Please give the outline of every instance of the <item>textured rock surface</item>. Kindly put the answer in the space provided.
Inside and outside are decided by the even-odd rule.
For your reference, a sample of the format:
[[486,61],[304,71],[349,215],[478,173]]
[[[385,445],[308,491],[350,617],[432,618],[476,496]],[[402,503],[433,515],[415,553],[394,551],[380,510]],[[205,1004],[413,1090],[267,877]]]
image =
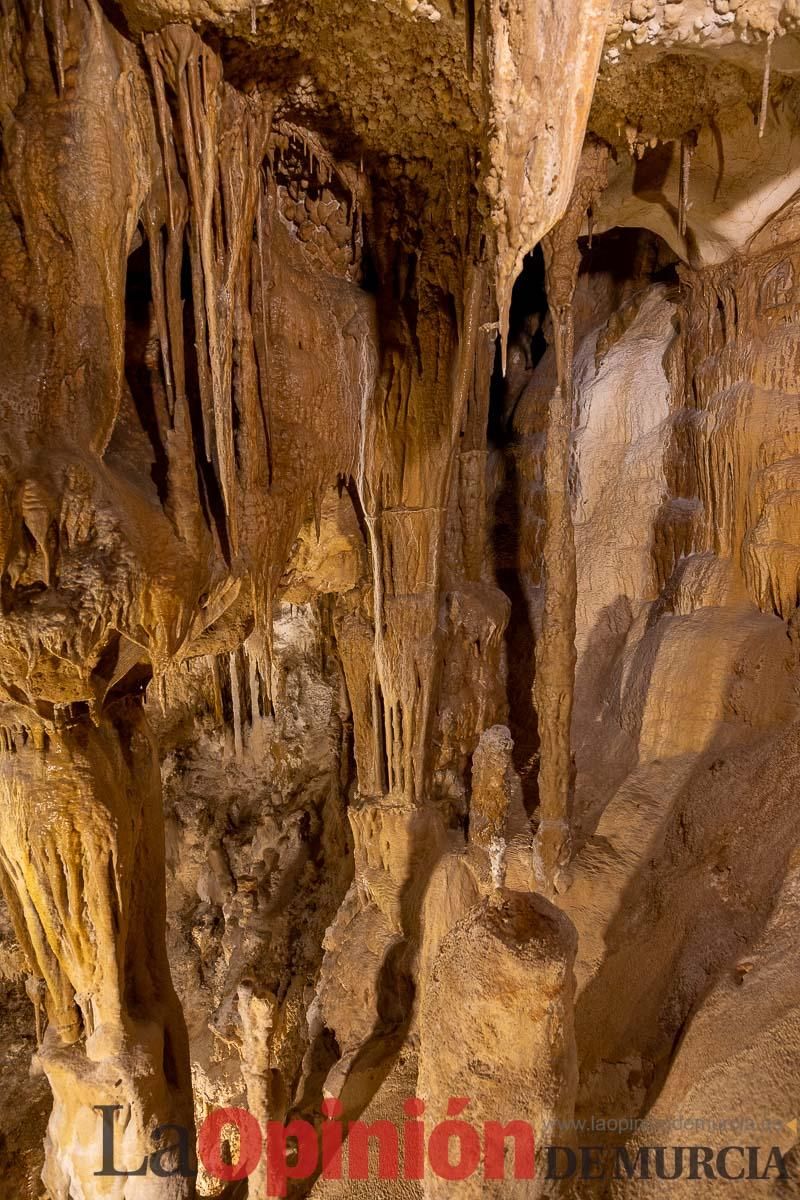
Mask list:
[[[580,1123],[611,1116],[641,1122],[628,1145],[724,1143],[680,1130],[676,1120],[774,1119],[770,1137],[797,1174],[800,1016],[796,980],[800,559],[800,6],[793,0],[564,0],[559,5],[435,0],[122,0],[7,0],[0,14],[0,1053],[0,1171],[13,1200],[243,1196],[208,1174],[100,1177],[100,1105],[118,1105],[118,1155],[132,1165],[161,1145],[156,1125],[196,1126],[215,1106],[244,1105],[261,1121],[319,1120],[323,1097],[340,1101],[345,1119],[404,1121],[409,1097],[424,1098],[428,1133],[460,1096],[469,1122],[528,1120],[537,1132],[539,1173],[519,1195],[621,1197],[660,1194],[658,1180],[546,1181],[542,1144],[581,1142]],[[506,1195],[507,1181],[445,1181],[431,1168],[418,1180],[306,1180],[292,1195]],[[771,1178],[758,1194],[781,1197],[798,1183]],[[591,1143],[614,1147],[626,1134],[592,1130]],[[264,1194],[263,1161],[249,1195]]]

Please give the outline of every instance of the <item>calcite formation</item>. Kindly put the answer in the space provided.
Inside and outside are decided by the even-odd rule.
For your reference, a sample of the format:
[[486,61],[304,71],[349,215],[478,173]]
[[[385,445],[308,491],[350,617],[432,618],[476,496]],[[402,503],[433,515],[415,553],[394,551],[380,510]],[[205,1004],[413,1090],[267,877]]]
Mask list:
[[[311,1128],[322,1141],[360,1121],[416,1134],[456,1157],[403,1155],[393,1171],[373,1152],[367,1179],[339,1177],[328,1159],[303,1172],[304,1148],[281,1164],[294,1197],[624,1197],[729,1193],[721,1162],[735,1164],[763,1197],[797,1190],[800,1006],[796,980],[800,664],[800,5],[794,0],[345,0],[4,0],[0,14],[0,1005],[0,1171],[10,1200],[179,1200],[267,1195],[278,1165],[248,1151],[247,1136],[224,1121],[214,1156],[196,1155],[196,1133],[218,1109],[246,1109],[261,1130]],[[536,1173],[524,1174],[521,1149],[463,1167],[475,1132],[519,1123],[534,1134]]]

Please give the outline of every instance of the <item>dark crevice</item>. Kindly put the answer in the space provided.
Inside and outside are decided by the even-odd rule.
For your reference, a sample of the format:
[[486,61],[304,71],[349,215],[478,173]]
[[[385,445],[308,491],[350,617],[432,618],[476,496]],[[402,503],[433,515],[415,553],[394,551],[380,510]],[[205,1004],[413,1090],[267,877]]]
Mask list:
[[377,679],[374,684],[376,697],[377,727],[376,731],[377,755],[377,768],[380,774],[379,786],[384,795],[389,789],[390,766],[386,743],[385,722],[385,708],[382,689]]
[[161,503],[165,503],[167,498],[169,461],[160,432],[157,407],[159,400],[154,389],[162,389],[161,378],[157,363],[152,362],[154,354],[161,351],[157,348],[152,311],[153,302],[148,243],[143,242],[128,258],[125,298],[125,374],[141,427],[147,436],[153,453],[151,472]]
[[203,422],[196,343],[197,334],[195,326],[190,253],[185,246],[181,276],[181,295],[183,302],[183,334],[186,390],[195,456],[199,495],[205,521],[209,529],[215,531],[224,557],[228,563],[231,557],[224,500],[213,461],[208,461]]

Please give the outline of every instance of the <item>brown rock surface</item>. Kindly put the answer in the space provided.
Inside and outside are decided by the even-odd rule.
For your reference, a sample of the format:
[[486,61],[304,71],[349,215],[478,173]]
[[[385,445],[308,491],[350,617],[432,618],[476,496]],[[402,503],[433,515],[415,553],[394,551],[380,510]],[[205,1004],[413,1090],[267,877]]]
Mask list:
[[[344,0],[42,0],[6,0],[0,11],[0,1005],[2,1192],[13,1200],[148,1200],[244,1194],[248,1185],[181,1173],[173,1150],[142,1174],[102,1176],[101,1104],[114,1112],[117,1157],[133,1168],[166,1145],[162,1124],[193,1131],[214,1107],[246,1106],[259,1122],[321,1121],[322,1099],[341,1102],[344,1120],[404,1122],[409,1098],[424,1099],[428,1135],[460,1096],[468,1122],[527,1120],[538,1139],[536,1180],[445,1179],[430,1165],[419,1178],[339,1180],[312,1171],[291,1196],[598,1196],[728,1194],[719,1178],[548,1180],[546,1144],[617,1147],[728,1145],[727,1121],[756,1122],[760,1147],[778,1146],[790,1177],[745,1184],[772,1198],[797,1193],[800,1098],[797,926],[800,549],[800,5],[794,0]],[[264,1159],[249,1180],[251,1198],[268,1185]]]

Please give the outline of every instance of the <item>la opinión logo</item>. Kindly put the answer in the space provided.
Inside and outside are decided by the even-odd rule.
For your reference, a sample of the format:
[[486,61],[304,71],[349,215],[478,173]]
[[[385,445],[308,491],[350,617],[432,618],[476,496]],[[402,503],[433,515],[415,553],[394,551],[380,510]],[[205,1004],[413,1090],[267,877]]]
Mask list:
[[[286,1197],[288,1180],[320,1177],[330,1180],[369,1180],[371,1146],[377,1155],[377,1178],[387,1180],[423,1180],[427,1170],[447,1181],[463,1181],[480,1171],[486,1180],[532,1180],[535,1169],[535,1143],[533,1127],[526,1120],[488,1121],[477,1127],[463,1117],[470,1099],[456,1096],[448,1101],[446,1119],[435,1124],[427,1136],[423,1120],[425,1101],[409,1097],[403,1105],[405,1119],[399,1126],[388,1120],[343,1122],[343,1104],[334,1098],[322,1101],[320,1125],[298,1118],[285,1123],[270,1120],[263,1128],[247,1109],[229,1107],[211,1110],[201,1126],[197,1138],[197,1155],[208,1174],[226,1183],[251,1176],[266,1155],[266,1196]],[[145,1175],[194,1176],[189,1130],[178,1124],[159,1125],[151,1135],[156,1143],[171,1135],[175,1140],[146,1157],[134,1169],[118,1167],[115,1158],[115,1119],[122,1105],[95,1106],[102,1117],[102,1167],[97,1176]],[[229,1160],[233,1129],[238,1147],[235,1164]],[[510,1147],[513,1145],[513,1173],[507,1176]]]
[[[235,1106],[211,1110],[199,1129],[196,1154],[209,1176],[227,1183],[250,1177],[266,1156],[266,1196],[285,1197],[289,1180],[311,1180],[319,1175],[326,1180],[422,1180],[428,1172],[451,1182],[464,1181],[480,1171],[485,1180],[533,1180],[535,1171],[535,1130],[526,1120],[486,1121],[479,1127],[464,1118],[470,1099],[458,1096],[448,1101],[446,1119],[433,1125],[426,1137],[424,1100],[410,1097],[403,1104],[405,1119],[398,1125],[388,1120],[344,1122],[342,1103],[334,1098],[323,1101],[319,1123],[299,1118],[287,1122],[269,1121],[262,1127],[249,1111]],[[719,1149],[697,1145],[624,1147],[547,1145],[540,1147],[546,1180],[628,1179],[748,1181],[788,1180],[788,1167],[779,1146],[727,1145]],[[116,1165],[115,1118],[122,1105],[102,1105],[95,1108],[102,1116],[102,1167],[97,1176],[188,1176],[197,1174],[189,1129],[177,1124],[159,1125],[152,1133],[154,1144],[171,1136],[176,1139],[146,1155],[134,1169]],[[513,1156],[513,1175],[507,1172]]]

